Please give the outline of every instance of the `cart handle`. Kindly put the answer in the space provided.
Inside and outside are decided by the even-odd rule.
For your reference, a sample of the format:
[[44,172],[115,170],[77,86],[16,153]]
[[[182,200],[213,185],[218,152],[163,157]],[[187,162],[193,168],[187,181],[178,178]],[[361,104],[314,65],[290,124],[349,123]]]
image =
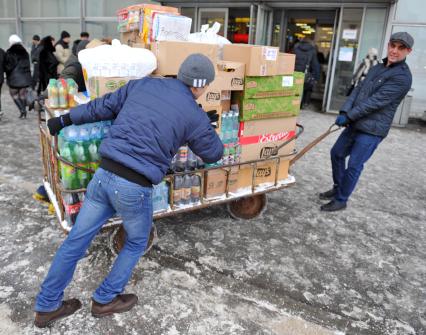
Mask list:
[[325,138],[332,133],[342,129],[342,127],[335,125],[337,124],[332,124],[328,129],[328,130],[315,139],[301,150],[294,158],[290,160],[290,166],[294,164],[296,161],[302,157],[310,150],[319,143]]

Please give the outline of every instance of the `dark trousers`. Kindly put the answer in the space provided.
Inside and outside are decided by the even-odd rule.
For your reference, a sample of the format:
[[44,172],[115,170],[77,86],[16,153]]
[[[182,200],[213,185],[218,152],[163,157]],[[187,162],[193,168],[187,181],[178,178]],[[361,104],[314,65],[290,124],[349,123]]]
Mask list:
[[[372,155],[383,138],[382,137],[360,132],[348,126],[341,134],[334,145],[331,150],[331,157],[333,177],[334,186],[336,189],[336,194],[335,199],[342,202],[346,202],[355,188],[364,166],[367,161]],[[348,161],[346,163],[346,157],[349,157]]]
[[0,112],[2,110],[1,99],[1,91],[3,83],[0,83]]

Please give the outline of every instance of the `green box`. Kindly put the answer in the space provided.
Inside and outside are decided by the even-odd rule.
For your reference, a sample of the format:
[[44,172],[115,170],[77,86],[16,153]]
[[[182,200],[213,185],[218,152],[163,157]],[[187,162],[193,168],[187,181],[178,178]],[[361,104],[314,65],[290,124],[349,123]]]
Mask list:
[[293,75],[282,75],[262,77],[252,77],[248,76],[245,78],[244,93],[244,97],[247,99],[253,99],[277,97],[296,96],[301,96],[303,92],[304,78],[304,73],[298,72],[294,72]]
[[300,111],[301,96],[290,96],[255,99],[247,99],[243,96],[243,92],[234,92],[234,103],[239,104],[240,117],[240,121],[246,121],[258,119],[278,118],[298,116]]

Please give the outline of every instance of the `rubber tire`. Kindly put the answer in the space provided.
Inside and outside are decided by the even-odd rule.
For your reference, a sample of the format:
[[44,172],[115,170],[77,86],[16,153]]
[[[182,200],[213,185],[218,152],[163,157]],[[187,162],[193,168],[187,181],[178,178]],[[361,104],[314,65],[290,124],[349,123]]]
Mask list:
[[[121,224],[119,227],[115,228],[112,232],[110,236],[110,248],[112,252],[116,255],[120,252],[124,245],[125,241],[126,234],[125,230]],[[153,224],[151,229],[150,236],[148,242],[148,244],[144,254],[145,255],[149,252],[153,245],[157,243],[158,238],[157,231],[155,224]]]
[[239,199],[228,203],[227,206],[228,211],[232,218],[237,219],[246,219],[244,220],[252,219],[259,216],[266,208],[267,202],[266,194],[259,194],[261,195],[256,195],[245,197]]

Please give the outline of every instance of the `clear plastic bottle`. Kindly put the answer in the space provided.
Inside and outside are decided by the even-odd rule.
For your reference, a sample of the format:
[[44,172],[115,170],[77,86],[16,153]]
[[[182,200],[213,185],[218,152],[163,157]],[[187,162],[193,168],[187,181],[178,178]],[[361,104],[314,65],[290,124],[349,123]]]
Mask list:
[[191,175],[187,174],[183,177],[183,178],[182,204],[185,205],[189,205],[191,202],[191,192],[192,182]]
[[75,101],[74,96],[75,95],[78,93],[78,87],[74,80],[72,79],[67,79],[67,83],[68,101],[68,106],[71,108],[77,106],[77,102]]
[[232,113],[232,110],[231,113],[233,114],[233,119],[232,136],[232,142],[234,142],[234,143],[238,141],[239,123],[239,116],[238,111],[235,111]]
[[57,85],[57,81],[54,79],[50,79],[49,82],[47,89],[48,91],[48,104],[50,108],[59,108],[59,91]]
[[59,107],[64,109],[68,108],[68,95],[67,86],[65,80],[61,79],[58,82],[59,100]]
[[226,165],[229,164],[229,146],[228,144],[224,144],[223,156],[222,157],[221,163],[222,165]]
[[196,174],[193,174],[191,178],[191,203],[195,204],[199,202],[200,200],[201,183],[200,176]]
[[[77,173],[75,168],[62,162],[60,163],[61,179],[64,188],[70,190],[76,189],[80,188],[80,184]],[[60,153],[61,157],[69,162],[73,163],[74,161],[73,157],[72,148],[70,142],[64,141]]]

